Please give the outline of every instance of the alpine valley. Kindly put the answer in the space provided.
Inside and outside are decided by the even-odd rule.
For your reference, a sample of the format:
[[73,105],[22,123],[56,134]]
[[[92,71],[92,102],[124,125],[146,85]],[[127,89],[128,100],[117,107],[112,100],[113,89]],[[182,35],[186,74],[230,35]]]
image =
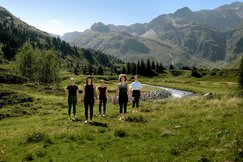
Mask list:
[[120,25],[116,26],[111,24],[106,25],[101,22],[95,23],[88,29],[83,32],[76,32],[66,33],[61,39],[66,41],[78,47],[94,49],[116,57],[125,61],[136,61],[142,59],[150,59],[154,61],[162,62],[162,64],[167,66],[171,64],[177,67],[185,66],[210,67],[223,67],[230,63],[235,62],[243,52],[243,2],[236,2],[228,5],[224,5],[212,10],[191,11],[190,9],[186,7],[179,9],[174,14],[164,14],[157,17],[147,23],[138,23],[127,26]]

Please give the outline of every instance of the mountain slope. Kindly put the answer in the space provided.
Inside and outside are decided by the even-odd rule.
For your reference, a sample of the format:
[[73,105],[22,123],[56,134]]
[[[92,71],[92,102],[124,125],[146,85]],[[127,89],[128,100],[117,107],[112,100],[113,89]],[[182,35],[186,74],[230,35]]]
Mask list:
[[49,34],[33,27],[29,25],[17,18],[8,11],[2,7],[0,7],[0,46],[1,50],[0,51],[0,55],[3,55],[0,62],[4,62],[1,60],[4,58],[10,60],[14,58],[19,49],[26,41],[30,42],[33,47],[38,49],[43,50],[53,49],[59,53],[59,57],[62,61],[64,67],[69,64],[89,64],[107,66],[111,67],[114,63],[119,63],[120,61],[112,57],[103,54],[103,53],[92,50],[82,49],[84,48],[79,48],[71,46],[66,42],[57,37],[53,37]]
[[83,32],[67,33],[61,38],[76,46],[95,49],[128,61],[137,60],[142,58],[145,59],[149,58],[153,60],[160,61],[165,65],[173,64],[176,66],[190,65],[191,66],[198,66],[200,61],[200,66],[215,66],[215,62],[230,62],[238,57],[241,52],[240,48],[242,35],[240,26],[243,21],[243,3],[239,2],[236,2],[229,5],[225,5],[212,10],[205,10],[193,12],[187,7],[178,10],[173,14],[161,15],[152,20],[151,22],[142,24],[139,23],[128,26],[124,26],[106,25],[100,22],[91,26],[91,28]]

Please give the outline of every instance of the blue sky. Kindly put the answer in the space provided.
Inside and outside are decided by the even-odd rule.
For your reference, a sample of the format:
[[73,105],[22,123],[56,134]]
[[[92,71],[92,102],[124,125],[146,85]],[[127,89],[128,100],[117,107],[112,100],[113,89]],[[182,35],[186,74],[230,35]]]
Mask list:
[[[219,6],[235,2],[237,0],[0,0],[0,5],[8,10],[17,17],[29,24],[47,32],[62,35],[65,33],[75,31],[83,31],[89,28],[94,22],[102,22],[106,24],[124,25],[128,25],[136,23],[142,23],[151,21],[154,18],[162,14],[174,13],[178,9],[186,6],[187,7],[194,11],[205,9],[213,9]],[[237,1],[243,2],[243,0],[239,0]]]

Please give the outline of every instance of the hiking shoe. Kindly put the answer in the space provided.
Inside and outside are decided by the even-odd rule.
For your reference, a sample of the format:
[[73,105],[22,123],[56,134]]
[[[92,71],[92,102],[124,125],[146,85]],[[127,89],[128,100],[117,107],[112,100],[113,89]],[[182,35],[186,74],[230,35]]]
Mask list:
[[70,117],[68,117],[68,120],[70,120]]
[[105,117],[105,114],[103,114],[102,117]]
[[121,116],[119,119],[120,120],[122,120]]
[[85,119],[84,124],[87,124],[89,122],[86,120]]
[[76,117],[73,117],[73,121],[76,121]]
[[93,123],[91,119],[90,121],[88,122],[92,124]]

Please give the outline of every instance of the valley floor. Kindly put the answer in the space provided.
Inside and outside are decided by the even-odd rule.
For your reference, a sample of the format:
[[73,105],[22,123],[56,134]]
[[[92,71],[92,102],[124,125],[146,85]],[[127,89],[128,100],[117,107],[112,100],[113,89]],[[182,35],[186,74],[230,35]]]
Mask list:
[[[203,97],[199,95],[182,99],[177,99],[161,101],[141,101],[141,106],[138,113],[133,113],[130,101],[128,107],[127,120],[118,121],[119,115],[119,109],[117,104],[108,103],[107,108],[107,112],[105,117],[99,117],[98,110],[98,103],[95,104],[93,124],[84,124],[84,110],[83,101],[77,108],[78,121],[71,121],[67,119],[67,103],[63,101],[65,86],[68,85],[68,78],[61,83],[63,89],[59,91],[55,91],[49,88],[29,83],[21,84],[0,84],[1,94],[8,95],[8,99],[1,101],[0,116],[0,162],[15,161],[104,161],[216,161],[243,161],[243,109],[243,99],[231,93],[213,93],[214,95],[210,97]],[[152,82],[145,78],[142,82],[148,82],[152,84],[156,82],[156,77]],[[109,82],[111,89],[115,88],[115,82]],[[228,87],[228,84],[215,84],[226,87],[222,92]],[[78,85],[82,85],[82,79],[77,81]],[[199,85],[203,85],[206,83],[201,80]],[[10,95],[6,92],[12,92]],[[178,85],[182,85],[183,81]]]

